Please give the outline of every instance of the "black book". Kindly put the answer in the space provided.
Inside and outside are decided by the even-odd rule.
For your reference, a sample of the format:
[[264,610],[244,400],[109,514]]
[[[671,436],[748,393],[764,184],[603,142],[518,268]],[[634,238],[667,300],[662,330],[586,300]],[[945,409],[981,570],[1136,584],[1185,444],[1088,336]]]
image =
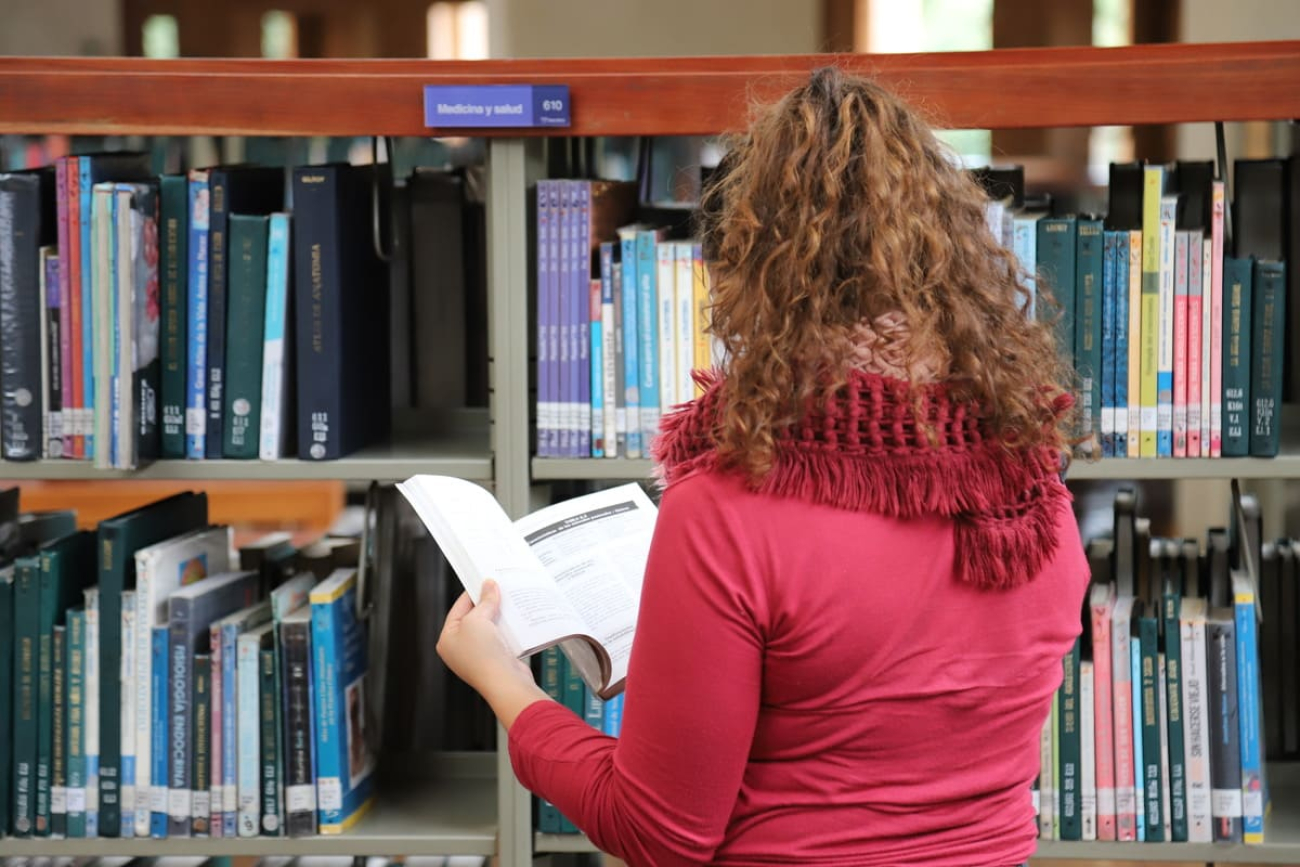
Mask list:
[[331,164],[296,168],[293,191],[296,231],[292,240],[299,458],[310,460],[334,460],[388,436],[390,420],[389,353],[385,351],[388,321],[387,269],[373,246],[373,195],[379,191],[379,214],[385,213],[387,190],[374,167]]
[[56,243],[55,175],[53,169],[0,173],[0,448],[6,460],[29,461],[40,459],[44,445],[44,411],[42,382],[41,323],[41,292],[42,248]]
[[222,458],[224,382],[226,336],[228,269],[228,223],[230,214],[265,215],[284,209],[285,175],[283,168],[239,165],[211,168],[209,175],[210,191],[207,320],[207,420],[205,440],[205,458]]
[[1142,164],[1137,162],[1111,163],[1109,167],[1108,209],[1104,224],[1106,230],[1121,231],[1141,230],[1142,225],[1142,209],[1144,186],[1144,173]]

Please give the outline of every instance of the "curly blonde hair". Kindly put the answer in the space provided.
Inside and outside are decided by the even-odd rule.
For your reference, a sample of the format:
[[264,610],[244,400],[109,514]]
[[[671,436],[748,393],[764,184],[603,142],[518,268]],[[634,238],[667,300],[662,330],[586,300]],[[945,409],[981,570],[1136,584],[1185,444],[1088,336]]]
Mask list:
[[[774,104],[758,110],[746,134],[737,138],[703,194],[700,226],[712,283],[710,330],[726,352],[721,412],[713,435],[720,459],[759,481],[773,466],[779,437],[812,405],[829,397],[847,383],[856,330],[883,317],[902,317],[906,324],[906,342],[894,348],[910,369],[933,369],[951,397],[978,408],[984,429],[1011,451],[1051,450],[1068,460],[1064,413],[1071,376],[1056,347],[1049,295],[1039,280],[1034,321],[1022,309],[1028,298],[1019,261],[989,233],[985,215],[986,195],[945,149],[925,122],[899,98],[869,80],[827,67]],[[922,385],[912,384],[920,407]]]

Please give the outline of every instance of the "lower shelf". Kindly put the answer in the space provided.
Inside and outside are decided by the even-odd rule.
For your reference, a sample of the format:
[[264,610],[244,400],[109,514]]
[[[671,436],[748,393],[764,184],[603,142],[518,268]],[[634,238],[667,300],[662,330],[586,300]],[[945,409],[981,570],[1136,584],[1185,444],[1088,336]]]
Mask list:
[[496,779],[488,773],[465,773],[432,779],[384,783],[372,808],[353,829],[342,835],[295,838],[257,837],[249,838],[85,839],[12,838],[0,840],[0,854],[10,856],[50,857],[107,856],[153,857],[162,856],[354,856],[377,855],[394,856],[495,855],[498,835]]

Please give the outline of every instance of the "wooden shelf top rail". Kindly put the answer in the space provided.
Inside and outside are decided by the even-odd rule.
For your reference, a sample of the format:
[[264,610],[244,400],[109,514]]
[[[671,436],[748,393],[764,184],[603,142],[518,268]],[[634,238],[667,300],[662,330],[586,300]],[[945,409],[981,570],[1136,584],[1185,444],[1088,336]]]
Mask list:
[[[438,83],[562,83],[571,87],[573,125],[566,130],[529,131],[537,135],[708,135],[742,128],[751,99],[771,99],[805,79],[810,70],[830,64],[876,76],[927,112],[937,125],[952,128],[1017,128],[1300,119],[1300,41],[1243,43],[1150,45],[1115,48],[1009,49],[976,52],[881,55],[775,55],[724,57],[441,62],[418,60],[303,60],[297,61],[106,58],[0,58],[0,132],[93,134],[436,135],[423,125],[422,85]],[[519,136],[519,130],[445,131],[441,134]]]

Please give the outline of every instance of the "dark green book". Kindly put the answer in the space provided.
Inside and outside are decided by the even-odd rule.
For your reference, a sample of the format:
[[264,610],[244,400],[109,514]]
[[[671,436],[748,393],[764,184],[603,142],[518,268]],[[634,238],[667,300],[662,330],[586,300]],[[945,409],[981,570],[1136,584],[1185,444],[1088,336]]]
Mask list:
[[209,835],[211,814],[210,781],[211,697],[210,693],[211,657],[208,653],[194,654],[192,662],[192,706],[193,710],[192,741],[192,772],[191,776],[193,793],[191,822],[193,837],[204,837]]
[[1188,831],[1186,763],[1182,701],[1181,625],[1180,620],[1182,595],[1177,587],[1167,585],[1163,597],[1163,634],[1166,665],[1167,715],[1166,723],[1168,732],[1171,838],[1172,842],[1188,842]]
[[264,343],[269,217],[232,214],[229,219],[227,323],[226,334],[226,361],[222,450],[225,458],[257,459],[259,452],[263,347]]
[[1080,217],[1077,221],[1076,273],[1075,286],[1075,329],[1074,333],[1075,363],[1080,382],[1082,434],[1089,438],[1081,447],[1086,455],[1100,448],[1100,421],[1102,370],[1102,326],[1103,226],[1102,219]]
[[[563,680],[566,661],[558,647],[553,646],[544,650],[540,656],[540,686],[550,697],[558,702],[563,702]],[[536,815],[537,830],[542,833],[560,833],[563,820],[557,808],[547,800],[539,796],[536,800],[537,816]]]
[[1270,260],[1256,260],[1253,275],[1252,320],[1253,324],[1252,345],[1252,369],[1250,393],[1250,455],[1256,457],[1274,457],[1278,454],[1282,397],[1284,344],[1285,340],[1286,266],[1285,262]]
[[1250,422],[1252,310],[1252,281],[1253,259],[1225,257],[1223,263],[1223,339],[1222,380],[1223,394],[1222,443],[1221,452],[1223,457],[1244,457],[1250,454]]
[[1076,638],[1071,652],[1064,657],[1062,686],[1058,692],[1059,712],[1059,756],[1058,791],[1060,840],[1077,841],[1082,839],[1081,777],[1080,772],[1082,746],[1079,694],[1081,649],[1080,640]]
[[[580,718],[584,716],[585,704],[584,684],[578,672],[566,655],[561,651],[561,682],[562,704]],[[567,816],[560,812],[560,833],[573,834],[579,833],[578,829]]]
[[282,765],[277,734],[280,730],[279,703],[278,699],[276,655],[273,647],[260,650],[260,742],[262,767],[261,782],[261,836],[280,836],[283,831],[283,819],[280,800],[281,783],[279,770]]
[[65,753],[66,769],[67,834],[68,838],[84,838],[86,834],[86,771],[85,746],[86,698],[85,692],[86,620],[84,606],[78,606],[67,611],[67,680],[66,713],[67,717]]
[[40,566],[38,557],[20,557],[15,562],[13,634],[14,638],[13,713],[13,754],[12,765],[13,833],[18,836],[31,836],[34,831],[35,813],[36,766],[40,723],[37,690],[40,594]]
[[1074,335],[1075,321],[1077,222],[1075,217],[1045,217],[1038,221],[1036,253],[1040,278],[1037,284],[1039,297],[1042,298],[1044,288],[1050,292],[1056,309],[1051,315],[1040,306],[1040,317],[1058,315],[1058,340],[1061,357],[1073,365],[1075,356]]
[[0,567],[0,836],[6,836],[10,833],[12,813],[12,767],[13,747],[12,734],[13,709],[14,614],[14,567],[11,563]]
[[36,772],[36,805],[35,832],[43,837],[50,833],[52,770],[54,743],[52,726],[46,723],[52,719],[54,696],[53,634],[56,627],[64,623],[66,612],[80,600],[86,587],[94,582],[95,534],[91,531],[82,531],[46,544],[40,552],[40,600],[38,630],[38,714],[41,721],[39,733]]
[[100,523],[98,531],[99,637],[99,671],[105,674],[99,678],[99,830],[102,837],[118,837],[121,829],[120,782],[121,752],[121,679],[107,674],[121,671],[121,597],[124,590],[135,587],[135,552],[141,548],[207,525],[207,498],[203,493],[183,492]]
[[162,430],[162,458],[182,460],[185,456],[185,410],[187,393],[186,370],[187,361],[188,251],[188,183],[185,175],[167,175],[160,179],[159,279],[161,284],[159,295],[162,343],[159,406]]
[[1143,758],[1142,780],[1145,789],[1138,797],[1138,809],[1146,809],[1145,828],[1145,841],[1150,842],[1164,842],[1164,818],[1161,727],[1162,723],[1159,695],[1159,607],[1144,602],[1141,607],[1141,616],[1136,618],[1141,644],[1141,730]]
[[52,755],[50,769],[50,836],[60,838],[66,836],[66,770],[64,756],[66,721],[65,707],[66,701],[65,673],[66,669],[66,626],[61,624],[54,627],[52,642],[53,652],[52,693]]

